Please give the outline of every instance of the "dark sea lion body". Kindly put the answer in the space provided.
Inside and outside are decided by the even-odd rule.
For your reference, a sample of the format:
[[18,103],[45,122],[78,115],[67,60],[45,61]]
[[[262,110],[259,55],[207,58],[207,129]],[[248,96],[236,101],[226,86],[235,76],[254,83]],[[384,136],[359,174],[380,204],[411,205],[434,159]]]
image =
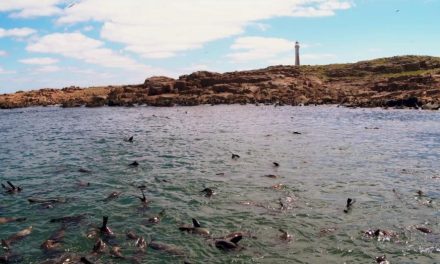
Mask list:
[[173,245],[163,243],[159,242],[151,241],[148,245],[148,247],[154,250],[161,251],[174,256],[185,256],[185,252],[181,249]]
[[56,253],[61,252],[60,249],[61,246],[65,236],[65,227],[63,226],[59,229],[51,235],[49,239],[43,242],[40,247],[44,250],[45,253]]
[[32,230],[32,226],[22,230],[6,239],[2,239],[1,242],[2,246],[3,246],[6,248],[10,249],[11,245],[16,242],[23,239],[31,234]]
[[72,223],[76,224],[80,222],[85,219],[85,215],[81,214],[83,215],[68,216],[57,218],[55,218],[50,220],[51,223],[57,223],[68,224]]
[[209,236],[210,235],[210,231],[208,229],[201,227],[200,222],[193,218],[192,220],[193,224],[193,226],[183,226],[179,227],[179,230],[188,232],[189,233],[205,236]]
[[103,201],[107,202],[118,198],[122,193],[123,192],[115,192],[117,191],[110,193]]
[[100,229],[101,234],[109,236],[113,236],[114,234],[112,230],[107,226],[108,220],[108,216],[103,216],[103,221],[102,225]]
[[3,224],[13,222],[19,222],[26,221],[27,218],[12,218],[4,217],[0,217],[0,224]]
[[242,238],[242,236],[237,236],[229,240],[223,240],[225,239],[215,241],[215,246],[219,249],[225,251],[234,251],[243,249],[244,248],[237,244]]
[[1,186],[6,190],[7,194],[8,193],[12,194],[17,193],[22,191],[22,188],[18,186],[13,185],[10,181],[7,181],[7,183],[9,186],[10,187],[5,186],[2,182]]
[[30,198],[27,200],[31,203],[51,204],[56,203],[65,203],[66,201],[66,199],[64,198],[51,198],[47,199],[39,198]]

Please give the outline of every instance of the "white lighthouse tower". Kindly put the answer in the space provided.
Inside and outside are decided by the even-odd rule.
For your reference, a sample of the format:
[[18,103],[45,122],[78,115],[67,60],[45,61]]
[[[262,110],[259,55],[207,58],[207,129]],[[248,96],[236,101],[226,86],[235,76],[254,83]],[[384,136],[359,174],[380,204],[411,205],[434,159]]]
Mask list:
[[298,41],[296,41],[295,46],[295,66],[300,66],[300,53],[299,55],[300,46]]

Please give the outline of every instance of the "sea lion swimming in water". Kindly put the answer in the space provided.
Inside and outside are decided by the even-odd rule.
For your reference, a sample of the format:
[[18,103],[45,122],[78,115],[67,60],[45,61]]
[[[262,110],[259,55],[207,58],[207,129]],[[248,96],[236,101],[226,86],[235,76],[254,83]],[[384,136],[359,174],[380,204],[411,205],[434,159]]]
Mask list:
[[66,199],[64,198],[51,198],[47,199],[35,198],[28,198],[28,201],[31,203],[51,204],[58,203],[65,203],[66,201]]
[[165,216],[165,209],[163,209],[158,215],[151,217],[147,220],[147,224],[156,224],[160,223],[161,219]]
[[183,226],[179,227],[180,232],[181,231],[185,231],[189,233],[205,236],[209,236],[210,235],[210,231],[208,229],[204,228],[202,228],[199,221],[193,218],[192,220],[193,224],[193,226]]
[[396,232],[389,230],[375,229],[377,230],[371,230],[363,231],[363,233],[364,237],[371,238],[377,238],[378,241],[389,241],[393,238],[398,238],[398,234]]
[[205,197],[211,198],[214,194],[215,196],[215,192],[210,188],[206,188],[202,190],[201,193],[203,193]]
[[278,162],[273,162],[274,167],[279,167],[280,166]]
[[232,153],[231,159],[232,158],[234,160],[238,159],[241,157],[237,154]]
[[242,238],[242,236],[236,236],[229,240],[216,240],[215,242],[215,246],[219,249],[225,251],[227,251],[240,250],[244,248],[237,244]]
[[31,234],[32,230],[32,226],[29,227],[24,229],[6,239],[2,239],[1,242],[2,246],[6,247],[4,248],[10,249],[11,245],[16,242],[26,237]]
[[150,241],[152,242],[148,243],[148,247],[154,250],[161,251],[174,256],[185,256],[185,252],[181,249],[173,245],[163,243],[154,241]]
[[345,213],[347,213],[351,210],[353,205],[356,201],[357,200],[349,198],[347,199],[346,208],[344,210]]
[[376,262],[376,263],[381,264],[389,264],[389,262],[386,257],[387,256],[383,255],[375,258]]
[[18,186],[13,185],[10,181],[7,181],[7,183],[9,186],[10,187],[5,186],[2,182],[1,186],[6,190],[6,192],[11,194],[21,192],[22,190],[22,188]]
[[103,253],[107,250],[107,246],[105,242],[101,239],[98,239],[96,243],[94,244],[92,252],[95,254],[99,254]]
[[122,193],[123,192],[116,192],[116,191],[111,193],[102,201],[107,202],[114,199],[118,198]]
[[0,224],[3,224],[13,222],[21,222],[27,220],[27,218],[12,218],[4,217],[0,217]]
[[149,201],[148,201],[144,193],[144,188],[141,188],[142,197],[136,196],[139,200],[140,198],[140,200],[143,205],[147,205],[151,202]]
[[91,170],[86,169],[84,168],[80,168],[78,171],[78,172],[83,173],[91,173]]
[[130,162],[129,166],[134,167],[138,167],[139,165],[140,164],[136,161],[135,161],[131,163]]
[[103,216],[103,221],[102,225],[100,229],[101,234],[102,234],[109,236],[113,236],[114,234],[112,230],[107,226],[108,220],[108,216]]
[[83,214],[80,215],[68,216],[58,218],[54,218],[49,221],[52,223],[58,223],[67,224],[72,223],[77,224],[82,221],[85,217],[85,215]]
[[282,229],[279,229],[279,230],[282,234],[280,235],[280,239],[285,240],[283,241],[288,241],[288,242],[292,240],[292,238],[293,238],[291,234],[290,234],[286,231]]
[[64,239],[65,235],[65,226],[61,224],[61,227],[52,234],[49,239],[48,239],[42,243],[40,247],[43,249],[46,254],[60,253],[61,252],[60,248]]

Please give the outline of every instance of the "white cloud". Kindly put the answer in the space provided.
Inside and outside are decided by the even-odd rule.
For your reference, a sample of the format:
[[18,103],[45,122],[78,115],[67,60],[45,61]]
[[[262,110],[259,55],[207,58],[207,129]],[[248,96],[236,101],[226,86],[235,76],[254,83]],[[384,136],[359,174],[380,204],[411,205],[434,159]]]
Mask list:
[[61,68],[55,65],[47,65],[36,69],[37,72],[44,73],[57,72],[61,70]]
[[6,51],[0,50],[0,58],[2,56],[6,56],[7,55]]
[[16,71],[12,71],[4,70],[1,66],[0,68],[0,74],[14,74],[15,72]]
[[10,15],[13,17],[25,18],[43,16],[48,16],[62,13],[61,10],[57,5],[66,2],[63,0],[0,0],[0,12],[14,12]]
[[23,59],[19,61],[24,64],[39,65],[49,65],[57,63],[58,61],[59,60],[47,57],[38,57],[40,58],[35,58]]
[[82,0],[64,11],[58,20],[59,23],[74,23],[88,21],[102,22],[101,37],[107,40],[120,43],[126,46],[126,50],[134,52],[148,58],[164,58],[173,56],[180,52],[202,47],[205,43],[243,33],[247,25],[275,17],[308,16],[331,16],[336,11],[350,8],[352,5],[350,0],[217,0],[162,0],[159,5],[157,0],[106,0],[104,5],[102,0]]
[[84,28],[83,26],[83,31],[88,32],[93,30],[95,28],[92,26],[85,26]]
[[289,53],[294,54],[294,48],[295,42],[284,39],[278,38],[252,37],[243,37],[236,39],[231,49],[236,51],[227,55],[233,62],[237,62],[241,63],[246,62],[257,60],[267,60],[275,58],[279,56],[284,53]]
[[36,32],[35,30],[30,28],[24,27],[25,28],[20,28],[6,29],[0,28],[0,38],[3,37],[13,37],[20,38],[29,36],[35,33]]
[[105,67],[118,68],[122,68],[130,70],[146,71],[151,69],[148,67],[135,61],[128,57],[119,54],[110,49],[103,47],[104,46],[103,42],[90,38],[80,33],[56,33],[54,34],[46,35],[39,39],[34,43],[28,45],[26,49],[31,52],[56,54],[84,61],[88,63],[100,65]]

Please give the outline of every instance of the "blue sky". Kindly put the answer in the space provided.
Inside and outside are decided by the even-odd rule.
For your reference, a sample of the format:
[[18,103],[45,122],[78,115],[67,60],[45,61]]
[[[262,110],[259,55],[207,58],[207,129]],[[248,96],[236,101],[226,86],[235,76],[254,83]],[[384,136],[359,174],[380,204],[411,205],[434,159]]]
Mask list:
[[0,94],[39,88],[60,88],[72,85],[83,86],[142,83],[149,76],[158,75],[177,76],[199,70],[205,70],[221,72],[257,68],[280,64],[292,64],[294,60],[294,43],[297,39],[301,44],[302,64],[322,64],[352,62],[374,58],[408,54],[440,56],[440,0],[212,0],[11,0],[0,0]]

